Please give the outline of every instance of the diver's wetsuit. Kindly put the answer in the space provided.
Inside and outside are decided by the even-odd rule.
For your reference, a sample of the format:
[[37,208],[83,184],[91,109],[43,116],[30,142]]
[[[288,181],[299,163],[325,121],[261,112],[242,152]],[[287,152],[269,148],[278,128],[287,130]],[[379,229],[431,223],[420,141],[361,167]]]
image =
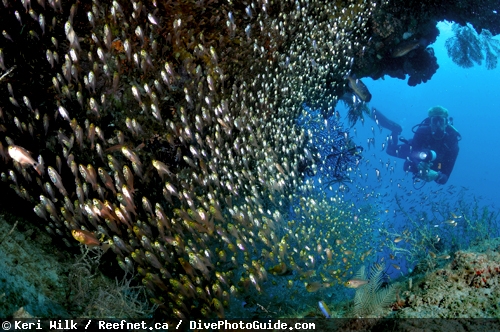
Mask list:
[[439,174],[435,181],[439,184],[445,184],[447,181],[453,169],[459,150],[458,142],[460,138],[458,131],[452,125],[447,125],[445,131],[443,138],[439,139],[434,139],[428,119],[426,119],[417,129],[413,138],[406,143],[402,144],[397,144],[398,140],[398,132],[392,133],[387,146],[387,153],[392,156],[405,159],[404,170],[409,171],[415,174],[419,172],[418,165],[421,160],[417,157],[418,152],[428,149],[436,152],[436,158],[432,163],[430,168]]

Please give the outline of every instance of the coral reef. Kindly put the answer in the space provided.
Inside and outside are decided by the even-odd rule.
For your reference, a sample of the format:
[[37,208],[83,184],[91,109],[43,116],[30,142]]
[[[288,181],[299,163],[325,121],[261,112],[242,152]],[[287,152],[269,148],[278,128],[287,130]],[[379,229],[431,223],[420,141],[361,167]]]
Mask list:
[[391,9],[387,9],[388,12],[375,17],[374,23],[374,36],[370,42],[371,46],[367,53],[367,59],[370,64],[365,66],[365,70],[369,69],[371,71],[365,74],[375,79],[388,75],[396,78],[405,79],[408,74],[408,85],[413,86],[425,82],[431,78],[438,68],[437,62],[432,49],[425,46],[434,42],[439,32],[435,26],[435,22],[417,22],[415,17],[406,12],[397,19],[392,19]]
[[414,277],[413,287],[402,292],[403,306],[397,313],[398,318],[420,318],[424,317],[447,318],[489,318],[498,317],[499,313],[498,300],[500,293],[499,277],[500,273],[500,254],[498,250],[500,243],[500,239],[494,239],[478,246],[473,247],[466,251],[459,251],[453,254],[451,260],[443,266],[435,269],[422,276]]
[[116,277],[114,282],[110,280],[100,273],[99,268],[103,252],[99,250],[82,249],[82,254],[78,256],[74,263],[69,266],[66,294],[66,299],[67,303],[71,304],[69,309],[71,313],[79,312],[78,317],[91,317],[114,318],[119,317],[128,319],[151,318],[156,306],[149,302],[144,285],[133,285],[133,275],[125,274],[119,281]]
[[154,307],[143,295],[146,287],[139,285],[131,285],[133,278],[127,276],[118,281],[111,280],[99,271],[98,266],[102,263],[102,251],[94,250],[90,251],[82,249],[83,253],[75,253],[62,251],[52,244],[52,240],[47,232],[39,230],[24,218],[5,212],[0,217],[0,234],[4,235],[0,240],[0,304],[0,317],[5,318],[56,317],[60,318],[89,317],[109,317],[146,318],[151,317]]
[[64,285],[66,285],[64,275],[61,271],[62,261],[69,260],[69,254],[51,254],[57,251],[50,244],[51,240],[46,232],[42,232],[25,222],[14,222],[11,215],[3,213],[0,217],[0,232],[2,236],[0,244],[0,276],[0,317],[7,317],[11,315],[21,307],[35,316],[64,317],[70,316],[64,305],[65,292]]
[[[499,33],[500,20],[496,12],[498,4],[496,1],[490,2],[485,0],[478,2],[472,1],[442,2],[438,3],[431,1],[410,1],[403,4],[396,1],[388,1],[383,4],[380,10],[376,12],[369,23],[372,33],[372,37],[360,53],[356,55],[353,71],[358,77],[371,76],[374,80],[387,75],[405,80],[407,74],[411,77],[407,82],[411,86],[427,82],[437,70],[438,66],[432,50],[426,47],[434,42],[439,32],[436,27],[436,22],[445,20],[455,22],[465,27],[468,22],[472,24],[478,33],[484,29],[489,31],[493,35]],[[401,58],[395,58],[393,55],[396,48],[400,45],[409,42],[421,44]]]
[[[328,299],[328,293],[322,295],[322,305],[329,308],[330,317],[345,319],[344,328],[366,325],[365,328],[386,330],[403,328],[411,330],[411,326],[419,327],[423,318],[464,318],[457,321],[457,326],[470,326],[474,328],[480,325],[477,320],[465,318],[476,317],[498,317],[498,312],[500,244],[498,223],[499,211],[492,211],[490,206],[480,206],[473,198],[464,196],[467,191],[463,189],[456,192],[444,191],[440,194],[436,193],[435,200],[427,211],[411,208],[407,211],[400,205],[406,220],[400,231],[395,226],[381,226],[372,236],[372,243],[376,243],[379,236],[386,242],[381,249],[386,253],[376,255],[379,264],[385,264],[385,268],[374,262],[371,279],[367,279],[364,265],[358,273],[344,284],[349,288],[348,299],[341,299],[338,292],[335,298]],[[297,317],[325,317],[316,302],[297,314]],[[383,305],[369,305],[378,303],[375,295],[379,287],[384,284],[391,285],[386,290],[392,299]],[[363,316],[373,319],[351,320],[346,318],[356,316],[356,303]],[[379,281],[367,288],[374,279]],[[435,323],[440,326],[438,319]]]
[[[351,45],[368,38],[361,28],[374,10],[374,4],[360,3],[338,9],[334,3],[321,10],[286,4],[256,4],[245,6],[228,4],[189,2],[178,3],[121,1],[111,3],[50,1],[37,3],[4,2],[0,29],[5,32],[0,41],[4,68],[11,71],[1,80],[1,151],[6,163],[2,165],[2,180],[34,210],[43,228],[70,249],[80,245],[71,234],[78,234],[78,242],[109,249],[103,258],[109,265],[137,275],[137,280],[148,289],[148,299],[164,317],[224,317],[231,298],[266,292],[272,285],[268,278],[281,285],[291,284],[311,292],[332,287],[346,276],[359,260],[351,252],[371,229],[360,223],[352,228],[353,213],[339,197],[307,195],[314,188],[305,179],[316,175],[319,156],[303,156],[307,143],[306,131],[295,124],[305,98],[323,106],[325,112],[332,111],[335,100],[331,87],[342,82],[352,62]],[[293,272],[292,277],[268,277],[268,270],[277,265]],[[343,158],[338,158],[337,173],[348,171]],[[332,135],[342,132],[342,126],[332,119]],[[360,219],[369,220],[372,212],[368,209],[358,214]],[[339,139],[333,146],[343,150],[346,143]],[[322,14],[327,12],[333,15],[331,23]],[[322,270],[331,272],[327,278],[319,275]],[[305,22],[316,22],[313,32]],[[305,50],[317,51],[304,59]],[[306,43],[311,33],[319,37]],[[294,216],[288,215],[294,203]]]
[[[176,2],[150,1],[2,1],[0,13],[0,143],[2,191],[8,190],[23,199],[23,209],[36,212],[29,217],[53,238],[63,250],[74,250],[80,245],[71,234],[79,230],[78,241],[95,247],[110,248],[103,257],[103,265],[132,274],[147,290],[148,299],[162,317],[224,317],[231,308],[230,300],[263,297],[272,302],[279,287],[292,288],[301,296],[318,292],[331,294],[372,251],[362,251],[370,239],[372,218],[377,214],[372,207],[345,201],[342,192],[317,192],[316,184],[345,180],[359,159],[359,149],[353,145],[334,108],[347,87],[344,77],[354,74],[383,76],[387,60],[406,35],[430,43],[435,36],[434,20],[441,9],[388,2],[284,2],[254,1],[250,2],[188,1]],[[425,43],[395,60],[414,85],[430,78],[435,69],[431,52],[423,50]],[[312,151],[309,131],[296,122],[304,112],[303,103],[322,113],[334,142],[320,141],[316,151]],[[356,109],[349,119],[356,122],[363,109]]]
[[403,68],[408,72],[409,76],[408,83],[409,86],[415,86],[418,84],[427,82],[437,70],[439,67],[437,63],[437,59],[434,55],[434,52],[432,48],[427,48],[420,51],[415,51],[416,57],[409,57],[407,62],[406,60]]

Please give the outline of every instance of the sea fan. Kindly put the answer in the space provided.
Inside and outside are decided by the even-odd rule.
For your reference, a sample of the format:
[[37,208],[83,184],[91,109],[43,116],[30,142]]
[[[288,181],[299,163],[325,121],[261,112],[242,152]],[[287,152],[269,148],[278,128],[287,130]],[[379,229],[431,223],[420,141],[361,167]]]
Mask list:
[[[394,301],[395,293],[395,288],[390,285],[381,289],[383,281],[383,273],[385,266],[384,264],[375,264],[371,269],[369,281],[368,283],[359,287],[356,292],[354,299],[354,307],[352,312],[355,317],[363,317],[374,314],[379,309],[390,305]],[[355,278],[366,280],[366,275],[365,268],[363,265],[358,272]]]
[[469,24],[465,26],[461,26],[455,23],[452,27],[452,29],[455,35],[452,37],[446,40],[445,45],[449,56],[459,66],[466,68],[472,67],[476,63],[480,66],[483,59],[485,60],[487,69],[492,69],[496,68],[500,51],[500,41],[492,37],[494,37],[489,30],[483,29],[479,35],[476,32],[473,27]]
[[456,23],[452,25],[452,29],[455,35],[446,40],[445,45],[449,57],[458,65],[465,68],[469,68],[473,66],[475,61],[480,66],[484,57],[482,50],[482,45],[481,40],[472,25],[468,24],[465,26],[461,26]]
[[493,38],[493,36],[489,30],[483,29],[481,32],[480,36],[482,44],[482,47],[485,53],[485,60],[487,69],[495,69],[497,65],[498,60],[498,56],[500,53],[500,41]]

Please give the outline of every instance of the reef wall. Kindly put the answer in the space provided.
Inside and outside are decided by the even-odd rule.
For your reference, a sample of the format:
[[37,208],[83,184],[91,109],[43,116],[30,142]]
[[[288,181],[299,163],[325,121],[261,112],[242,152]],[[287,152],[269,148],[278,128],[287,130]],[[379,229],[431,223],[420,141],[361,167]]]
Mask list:
[[[445,17],[448,6],[430,7],[421,2],[412,6],[379,1],[258,1],[248,2],[190,1],[174,2],[152,1],[3,1],[0,17],[0,139],[2,190],[15,193],[24,200],[22,209],[33,209],[39,219],[33,221],[72,251],[80,242],[96,247],[110,248],[104,256],[109,266],[137,273],[151,300],[167,317],[222,316],[232,298],[263,292],[274,284],[285,284],[311,293],[337,284],[370,253],[354,255],[354,250],[366,243],[373,211],[354,208],[338,194],[317,193],[314,175],[329,173],[321,168],[324,156],[311,145],[313,132],[296,123],[299,116],[305,114],[304,103],[321,112],[337,140],[335,150],[355,153],[339,118],[332,117],[339,96],[347,90],[345,75],[371,76],[410,74],[411,85],[426,81],[437,68],[425,46],[435,38],[435,21]],[[409,31],[415,48],[394,58],[394,49]],[[268,283],[269,274],[286,277]],[[415,55],[429,62],[412,60]]]

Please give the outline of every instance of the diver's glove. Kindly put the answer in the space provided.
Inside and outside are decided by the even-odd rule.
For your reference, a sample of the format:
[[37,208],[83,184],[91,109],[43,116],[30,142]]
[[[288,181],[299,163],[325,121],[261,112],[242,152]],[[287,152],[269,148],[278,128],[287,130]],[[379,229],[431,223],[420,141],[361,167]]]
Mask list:
[[429,182],[433,181],[437,179],[439,175],[439,173],[429,168],[433,165],[429,162],[420,162],[418,165],[418,169],[419,169],[418,173],[415,175],[419,178],[427,182]]

